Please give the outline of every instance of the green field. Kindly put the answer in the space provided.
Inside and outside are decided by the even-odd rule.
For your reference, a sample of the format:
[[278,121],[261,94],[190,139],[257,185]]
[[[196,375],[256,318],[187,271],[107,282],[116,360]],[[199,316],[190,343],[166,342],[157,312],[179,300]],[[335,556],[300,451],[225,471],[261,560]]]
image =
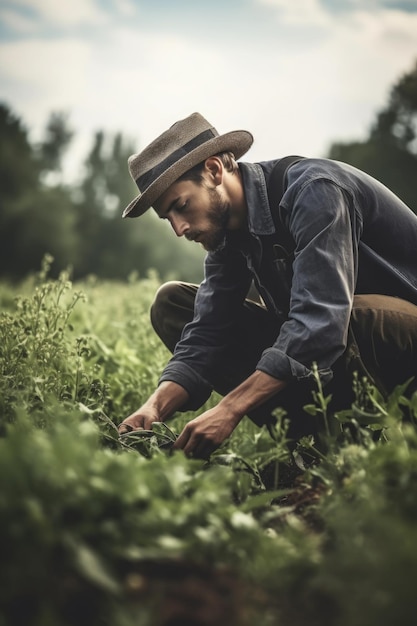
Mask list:
[[303,440],[290,455],[286,443],[286,416],[279,415],[276,431],[259,430],[245,418],[230,439],[207,461],[190,460],[169,448],[190,414],[178,414],[166,425],[157,425],[153,431],[118,438],[116,425],[143,402],[155,387],[161,370],[169,355],[151,329],[148,310],[159,280],[154,274],[122,284],[91,279],[73,286],[65,274],[51,281],[46,260],[40,273],[19,286],[0,285],[0,434],[0,626],[269,626],[379,626],[415,624],[417,609],[417,436],[416,432],[417,398],[405,399],[400,388],[386,401],[364,381],[356,381],[357,400],[350,411],[338,418],[326,414],[326,398],[319,386],[311,410],[319,413],[329,428],[322,441]]

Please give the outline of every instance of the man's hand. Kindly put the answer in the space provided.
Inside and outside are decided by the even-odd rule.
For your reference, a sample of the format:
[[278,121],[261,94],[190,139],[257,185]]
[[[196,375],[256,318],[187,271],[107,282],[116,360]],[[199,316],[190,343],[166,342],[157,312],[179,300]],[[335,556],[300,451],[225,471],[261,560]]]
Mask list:
[[181,386],[173,382],[167,381],[161,384],[145,403],[145,404],[122,421],[118,428],[119,435],[127,433],[133,430],[150,430],[154,422],[161,422],[167,419],[178,409],[188,401],[189,397],[188,392]]
[[182,449],[186,455],[205,459],[230,436],[245,414],[259,406],[284,388],[287,383],[260,371],[256,371],[232,391],[223,398],[216,407],[207,411],[187,424],[173,446],[174,449]]
[[142,429],[146,430],[150,430],[153,423],[161,421],[158,414],[154,409],[150,409],[147,407],[142,407],[127,417],[118,427],[119,435],[127,433],[133,430],[138,430]]
[[173,446],[173,449],[182,449],[187,456],[205,459],[230,436],[234,429],[238,424],[243,415],[239,416],[228,413],[220,404],[209,410],[192,420],[186,425]]

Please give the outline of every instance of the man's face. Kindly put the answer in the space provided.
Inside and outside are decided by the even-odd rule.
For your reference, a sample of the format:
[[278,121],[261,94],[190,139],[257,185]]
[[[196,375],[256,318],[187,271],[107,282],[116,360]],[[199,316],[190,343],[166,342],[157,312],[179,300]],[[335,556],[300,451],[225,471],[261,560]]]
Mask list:
[[168,220],[177,236],[185,236],[188,240],[198,242],[208,251],[215,251],[223,242],[225,237],[230,216],[230,205],[223,197],[218,187],[211,185],[204,180],[201,184],[186,180],[174,183],[158,200],[155,204],[155,210],[160,218]]

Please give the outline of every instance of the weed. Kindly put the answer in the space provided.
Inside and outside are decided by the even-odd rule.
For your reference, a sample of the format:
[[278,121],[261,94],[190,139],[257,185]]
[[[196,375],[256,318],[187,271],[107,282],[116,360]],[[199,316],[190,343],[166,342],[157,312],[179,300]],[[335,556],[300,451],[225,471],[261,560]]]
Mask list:
[[[277,427],[260,429],[244,419],[227,442],[205,462],[188,459],[171,447],[190,414],[176,415],[169,424],[155,424],[152,429],[118,437],[117,424],[140,405],[154,389],[168,353],[151,330],[148,311],[159,280],[154,275],[122,283],[104,283],[91,278],[79,288],[72,285],[67,271],[54,280],[48,278],[50,259],[46,258],[40,272],[13,294],[10,285],[0,289],[0,430],[0,548],[3,566],[0,575],[0,624],[34,626],[111,625],[118,626],[164,626],[183,615],[192,588],[196,605],[210,598],[205,624],[223,623],[213,605],[224,606],[228,623],[243,626],[295,623],[300,625],[379,626],[413,623],[416,603],[413,581],[417,573],[417,497],[417,394],[405,398],[407,380],[386,399],[365,379],[354,378],[355,400],[349,410],[333,415],[315,368],[317,387],[307,410],[322,419],[322,439],[303,438],[291,456],[287,445],[288,417],[277,411]],[[218,400],[214,394],[207,407]]]

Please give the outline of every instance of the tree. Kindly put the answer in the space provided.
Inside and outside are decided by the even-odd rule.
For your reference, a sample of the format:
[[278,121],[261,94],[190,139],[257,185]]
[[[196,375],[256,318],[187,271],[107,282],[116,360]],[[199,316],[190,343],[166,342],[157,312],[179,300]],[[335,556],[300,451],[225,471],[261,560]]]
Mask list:
[[121,220],[122,210],[138,192],[128,172],[127,160],[133,149],[132,144],[119,133],[111,137],[101,130],[95,133],[90,150],[85,160],[84,174],[79,182],[70,187],[63,185],[59,175],[65,155],[74,133],[69,127],[67,114],[52,113],[47,122],[42,140],[36,145],[30,144],[27,131],[20,119],[4,104],[0,104],[0,183],[2,191],[0,203],[0,276],[18,280],[40,267],[43,256],[48,252],[54,257],[53,274],[71,265],[75,279],[91,274],[107,278],[125,279],[134,271],[144,276],[153,267],[161,277],[175,276],[197,281],[202,277],[202,252],[197,247],[178,242],[150,211],[139,220]]
[[136,272],[143,276],[151,269],[155,269],[162,278],[169,276],[198,281],[202,279],[202,267],[203,253],[197,246],[185,245],[183,241],[178,241],[150,210],[138,220],[122,219],[121,216],[124,208],[137,193],[137,189],[128,172],[127,161],[129,156],[134,150],[130,142],[119,133],[113,136],[106,135],[102,130],[96,133],[89,153],[86,159],[84,176],[76,193],[77,229],[80,241],[80,253],[75,266],[77,276],[83,276],[91,273],[109,278],[126,279],[130,273]]
[[73,137],[73,131],[69,128],[68,121],[68,115],[62,112],[53,112],[50,116],[46,126],[44,140],[38,145],[38,154],[42,169],[48,172],[57,171],[61,171],[63,157]]
[[394,145],[401,150],[407,151],[416,156],[417,154],[417,60],[414,67],[409,73],[402,76],[391,92],[388,105],[379,113],[375,124],[371,131],[371,139],[375,141],[385,141]]
[[411,71],[400,78],[391,91],[388,103],[377,115],[376,120],[371,128],[368,139],[362,142],[338,143],[332,144],[328,157],[350,163],[376,177],[389,187],[398,195],[417,213],[417,182],[416,178],[417,162],[417,61]]
[[[52,164],[51,160],[48,166],[43,159],[40,151],[30,144],[26,130],[20,119],[4,103],[0,107],[0,182],[2,190],[0,205],[0,275],[19,280],[32,270],[39,267],[45,252],[51,252],[55,257],[57,270],[71,263],[76,255],[76,240],[74,235],[72,203],[68,191],[59,184],[52,188],[43,182],[42,176]],[[54,170],[58,164],[58,155],[62,155],[68,141],[61,143],[55,138],[55,159],[53,164]],[[47,138],[44,145],[49,144]]]
[[23,189],[30,189],[36,186],[39,173],[39,166],[34,156],[32,148],[28,140],[27,131],[19,118],[11,112],[7,105],[0,103],[0,183],[2,192],[0,202],[0,216],[3,217],[8,208],[8,203],[19,195]]

